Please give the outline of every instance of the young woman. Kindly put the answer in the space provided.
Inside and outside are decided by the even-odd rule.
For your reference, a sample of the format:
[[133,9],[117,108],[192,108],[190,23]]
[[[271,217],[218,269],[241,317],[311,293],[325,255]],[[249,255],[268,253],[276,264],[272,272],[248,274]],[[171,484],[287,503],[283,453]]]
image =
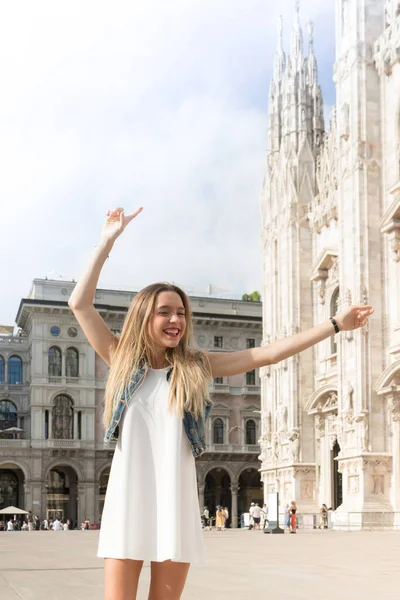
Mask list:
[[218,531],[222,531],[224,528],[224,520],[223,509],[222,507],[218,505],[216,508],[216,530]]
[[296,502],[292,499],[289,510],[290,516],[290,531],[291,535],[296,533],[297,521],[296,522],[297,516],[296,518],[297,507]]
[[189,299],[183,291],[171,284],[152,284],[139,292],[129,308],[120,337],[114,335],[94,307],[93,300],[102,267],[116,240],[142,209],[127,216],[121,207],[107,212],[99,243],[83,275],[71,295],[69,305],[92,347],[110,367],[106,388],[104,413],[105,441],[118,438],[109,479],[100,533],[98,555],[105,558],[105,600],[132,600],[136,598],[139,577],[144,560],[151,561],[151,579],[149,600],[177,600],[181,597],[190,564],[203,561],[203,545],[196,483],[195,458],[205,451],[205,424],[210,408],[208,385],[210,378],[232,376],[278,362],[304,350],[334,334],[337,327],[341,330],[351,330],[365,325],[367,318],[373,311],[370,306],[358,306],[347,308],[336,315],[334,324],[329,320],[307,331],[277,341],[267,346],[230,353],[214,353],[192,349],[193,329]]

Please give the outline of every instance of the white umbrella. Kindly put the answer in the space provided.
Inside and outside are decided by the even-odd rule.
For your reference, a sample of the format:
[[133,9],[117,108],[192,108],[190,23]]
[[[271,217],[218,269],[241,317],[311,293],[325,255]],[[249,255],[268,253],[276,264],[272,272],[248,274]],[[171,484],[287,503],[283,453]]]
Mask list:
[[3,433],[12,433],[14,438],[16,433],[19,433],[24,431],[25,430],[18,427],[11,427],[6,429],[5,429],[0,432]]
[[10,515],[23,514],[29,514],[29,511],[26,511],[18,508],[14,506],[9,506],[5,508],[0,510],[0,514]]

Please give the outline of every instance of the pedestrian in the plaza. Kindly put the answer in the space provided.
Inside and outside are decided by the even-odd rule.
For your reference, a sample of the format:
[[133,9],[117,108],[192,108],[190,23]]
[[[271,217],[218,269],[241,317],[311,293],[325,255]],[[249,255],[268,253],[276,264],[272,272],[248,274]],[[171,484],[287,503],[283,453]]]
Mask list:
[[264,502],[262,509],[261,507],[261,514],[260,527],[263,531],[267,522],[267,517],[268,511],[267,506]]
[[7,523],[7,531],[14,531],[14,524],[12,519],[10,518],[8,522]]
[[43,521],[43,528],[44,530],[48,530],[49,528],[49,524],[48,519],[45,518]]
[[224,525],[223,528],[226,529],[228,525],[229,515],[229,511],[228,507],[224,507],[223,510]]
[[[99,243],[84,273],[69,299],[69,305],[91,345],[110,367],[105,391],[103,424],[105,428],[105,443],[118,437],[108,484],[99,539],[98,556],[105,558],[105,600],[135,600],[138,582],[144,559],[151,562],[150,596],[152,600],[178,600],[181,596],[191,563],[203,562],[203,539],[200,521],[194,458],[205,452],[205,424],[211,407],[208,395],[209,381],[215,377],[230,377],[282,361],[328,338],[340,330],[356,329],[364,325],[372,311],[370,306],[349,307],[338,313],[333,321],[328,320],[304,332],[278,339],[269,345],[233,352],[208,352],[193,348],[193,322],[189,298],[181,289],[172,284],[160,283],[149,285],[134,296],[119,337],[113,333],[93,304],[101,270],[117,239],[142,209],[127,216],[121,207],[107,212]],[[154,244],[161,263],[170,259],[168,245],[158,248],[156,239]],[[148,260],[147,256],[131,255],[130,262],[134,273],[135,260]],[[146,512],[156,518],[138,518],[143,512],[143,498],[146,498]],[[187,248],[181,248],[186,260],[190,260]],[[181,506],[186,508],[184,521],[181,512]],[[123,526],[115,521],[123,517]]]
[[322,529],[327,529],[328,527],[328,509],[327,504],[323,503],[320,510],[320,521],[319,528]]
[[260,530],[261,513],[261,509],[258,503],[255,503],[252,514],[254,522],[254,530]]
[[63,529],[61,522],[58,517],[53,521],[53,528],[52,526],[53,531],[62,531]]
[[209,530],[211,529],[210,522],[210,516],[208,506],[205,506],[203,512],[203,525],[204,529]]
[[296,515],[297,509],[296,503],[293,499],[292,501],[289,508],[290,518],[290,531],[291,535],[296,533],[297,523],[297,519]]
[[249,509],[249,525],[248,529],[251,530],[254,528],[254,520],[253,516],[255,504],[254,502],[251,502]]
[[289,504],[286,504],[284,510],[284,528],[290,529],[290,509]]
[[28,522],[28,531],[34,531],[34,523],[32,519],[29,519]]
[[224,527],[224,520],[223,511],[222,507],[218,505],[216,508],[216,527],[217,531],[222,531]]

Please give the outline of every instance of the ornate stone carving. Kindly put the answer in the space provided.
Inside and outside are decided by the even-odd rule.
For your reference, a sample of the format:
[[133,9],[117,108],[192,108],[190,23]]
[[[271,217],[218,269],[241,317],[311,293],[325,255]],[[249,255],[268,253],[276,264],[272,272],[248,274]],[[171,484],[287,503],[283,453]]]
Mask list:
[[380,494],[384,494],[384,474],[380,473],[375,473],[373,474],[372,475],[372,480],[371,493],[375,495]]
[[271,440],[272,424],[271,412],[269,411],[268,413],[263,415],[262,425],[263,431],[263,438],[266,442],[270,443]]
[[398,399],[393,400],[393,399],[389,402],[388,407],[390,414],[391,412],[392,420],[395,421],[399,421],[400,419],[400,399],[396,400]]
[[324,408],[330,408],[337,407],[338,401],[338,397],[335,391],[329,394],[329,395]]
[[362,285],[360,289],[360,303],[366,305],[368,304],[368,292],[366,287]]
[[350,124],[350,120],[349,105],[346,103],[344,103],[341,108],[341,118],[340,129],[341,129],[340,133],[340,137],[342,137],[346,142],[349,138]]
[[321,440],[319,439],[324,436],[325,432],[325,419],[321,415],[317,415],[315,418],[315,428],[316,436],[317,440]]
[[287,430],[287,407],[284,405],[280,405],[276,413],[277,421],[277,432],[280,433],[285,433]]
[[353,399],[354,389],[351,382],[349,380],[347,383],[347,388],[345,398],[345,403],[344,407],[346,412],[351,412],[354,410]]
[[392,254],[393,259],[396,263],[400,261],[400,232],[397,228],[391,235],[389,239],[390,247]]
[[369,428],[368,419],[368,411],[364,411],[359,415],[357,416],[356,421],[358,425],[359,436],[360,444],[361,451],[365,452],[368,451]]
[[314,481],[310,480],[305,479],[307,480],[302,480],[300,483],[300,496],[301,500],[309,500],[313,499],[313,495]]
[[350,495],[354,495],[358,494],[360,490],[359,481],[359,475],[349,475],[348,478],[348,494]]
[[294,463],[298,462],[299,460],[300,448],[300,434],[299,429],[295,428],[294,428],[289,431],[289,435],[288,436],[290,448],[291,458]]
[[280,454],[279,438],[278,434],[274,434],[273,436],[272,443],[272,459],[274,463],[275,464],[279,462]]

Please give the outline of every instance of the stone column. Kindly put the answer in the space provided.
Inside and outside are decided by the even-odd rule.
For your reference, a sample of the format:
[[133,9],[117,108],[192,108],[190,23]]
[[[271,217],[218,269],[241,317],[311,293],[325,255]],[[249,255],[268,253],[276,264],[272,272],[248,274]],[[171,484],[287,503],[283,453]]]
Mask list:
[[204,493],[205,489],[205,484],[198,484],[198,492],[200,511],[202,512],[205,505]]
[[73,439],[78,439],[78,411],[74,409],[73,416],[74,421],[73,424]]
[[238,494],[239,486],[236,484],[231,484],[231,498],[232,502],[231,509],[231,527],[233,528],[237,528],[238,526]]
[[48,411],[49,415],[48,426],[48,439],[52,439],[53,438],[52,423],[52,408],[50,407]]
[[388,407],[392,417],[392,453],[393,483],[393,495],[392,499],[394,512],[400,511],[400,394],[390,394],[388,397],[389,402]]

